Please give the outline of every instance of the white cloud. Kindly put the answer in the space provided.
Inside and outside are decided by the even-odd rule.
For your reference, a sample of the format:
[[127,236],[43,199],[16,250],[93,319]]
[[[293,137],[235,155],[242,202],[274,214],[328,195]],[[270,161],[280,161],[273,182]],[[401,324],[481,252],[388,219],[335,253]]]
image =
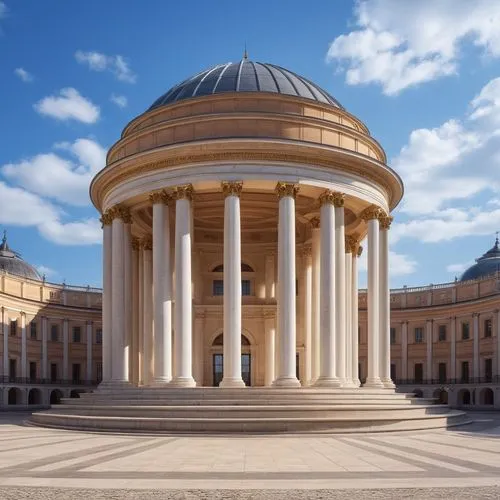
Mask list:
[[99,72],[108,71],[112,72],[118,80],[135,84],[137,77],[131,69],[127,60],[122,55],[109,56],[98,52],[92,51],[86,52],[79,50],[75,53],[75,57],[78,63],[88,65],[90,70]]
[[100,244],[102,237],[99,220],[93,218],[77,221],[65,222],[64,219],[68,217],[60,208],[39,196],[18,187],[11,187],[0,180],[0,224],[26,227],[36,227],[42,236],[48,240],[61,245],[79,245]]
[[32,82],[34,78],[33,77],[29,72],[24,69],[20,67],[19,67],[14,70],[15,75],[17,75],[23,82],[28,83]]
[[352,85],[375,83],[381,85],[385,94],[394,95],[409,87],[457,73],[459,69],[460,55],[460,45],[468,40],[492,58],[500,55],[500,3],[489,0],[426,0],[412,1],[390,0],[361,0],[356,3],[355,14],[357,28],[349,33],[337,37],[330,45],[327,55],[327,60],[346,64],[346,82]]
[[446,267],[446,271],[447,271],[451,273],[456,273],[461,274],[468,268],[474,264],[474,262],[473,261],[469,261],[464,263],[451,264]]
[[56,201],[71,205],[86,206],[89,202],[88,190],[92,178],[97,172],[104,167],[106,153],[104,148],[94,141],[87,139],[79,139],[72,143],[58,143],[55,148],[69,152],[78,162],[64,158],[54,153],[40,154],[17,163],[13,163],[2,166],[0,170],[5,177],[12,182],[31,192]]
[[51,279],[55,279],[59,277],[59,273],[55,270],[47,266],[43,265],[38,265],[37,264],[36,269],[40,275],[44,276],[47,278]]
[[125,108],[127,106],[128,102],[128,101],[126,97],[127,96],[111,94],[110,101],[117,105],[117,106],[121,108]]
[[60,91],[59,95],[49,96],[44,98],[34,105],[34,109],[40,114],[45,115],[64,121],[72,119],[89,124],[94,123],[100,118],[100,108],[92,103],[90,100],[84,97],[74,88],[65,88]]
[[[410,256],[391,251],[389,253],[389,273],[391,277],[413,274],[417,268],[417,262]],[[359,269],[362,273],[367,271],[367,245],[365,239],[364,246],[364,250],[359,260]]]

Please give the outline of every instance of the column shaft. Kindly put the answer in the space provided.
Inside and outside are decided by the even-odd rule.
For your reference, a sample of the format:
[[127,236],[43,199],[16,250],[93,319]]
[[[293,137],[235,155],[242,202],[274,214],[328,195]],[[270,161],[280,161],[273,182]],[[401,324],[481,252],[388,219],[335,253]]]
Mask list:
[[239,195],[242,188],[242,183],[223,183],[222,187],[225,195],[224,212],[224,271],[223,276],[224,284],[223,306],[224,320],[223,343],[223,378],[219,387],[244,387],[241,371],[241,333],[242,321],[241,316],[242,312],[241,257],[240,201]]
[[304,374],[303,379],[306,385],[310,385],[312,382],[312,330],[312,297],[313,293],[312,288],[312,277],[313,273],[312,266],[312,256],[310,251],[306,249],[304,256],[304,267],[303,292],[302,290],[304,304],[303,313],[303,321],[304,341],[305,353]]
[[172,314],[170,258],[170,238],[169,209],[160,193],[154,193],[153,214],[153,292],[154,314],[154,375],[156,384],[163,384],[169,382],[172,377],[172,353],[171,349],[172,343]]
[[138,259],[138,281],[139,285],[138,290],[138,324],[137,347],[137,384],[142,386],[144,378],[144,329],[145,325],[144,312],[145,284],[144,272],[145,268],[144,257],[144,250],[139,242]]
[[320,374],[315,384],[319,386],[340,386],[340,381],[336,378],[335,333],[336,322],[335,318],[336,314],[335,287],[336,257],[335,246],[336,242],[335,233],[335,209],[332,201],[326,197],[320,199],[321,204],[320,215],[321,220],[320,237],[320,267],[321,271],[320,280]]
[[295,236],[295,196],[299,188],[292,184],[278,183],[276,190],[279,197],[278,250],[278,302],[279,358],[278,375],[274,383],[277,386],[295,387],[301,385],[296,376],[296,259]]
[[344,215],[343,196],[341,202],[341,206],[335,206],[335,287],[334,291],[335,303],[335,345],[336,367],[336,375],[340,383],[343,385],[346,379],[346,298],[345,279],[346,275],[345,268],[345,236]]
[[153,316],[152,303],[153,299],[152,280],[152,261],[151,242],[147,240],[143,243],[143,304],[142,351],[142,382],[145,386],[151,384],[153,380],[153,369],[152,365],[153,349]]
[[175,314],[174,353],[175,357],[174,374],[171,384],[175,386],[194,387],[195,382],[192,376],[192,295],[191,250],[191,197],[192,187],[184,186],[177,189],[175,239]]
[[275,317],[266,315],[265,318],[265,374],[264,386],[270,386],[273,384],[275,377]]
[[368,295],[367,299],[368,305],[368,374],[365,387],[383,387],[379,374],[379,347],[380,343],[379,336],[380,321],[379,316],[379,291],[380,287],[379,280],[379,222],[378,218],[371,218],[367,221],[368,227]]
[[131,220],[128,220],[124,225],[124,311],[124,329],[123,350],[121,354],[123,366],[123,378],[126,382],[130,380],[130,367],[129,363],[131,338],[132,334],[132,252],[131,229]]
[[352,337],[352,352],[351,350],[352,360],[351,364],[352,372],[352,382],[355,387],[360,387],[359,372],[359,330],[358,307],[358,257],[360,254],[361,248],[356,246],[356,250],[353,254],[352,263],[352,299],[351,303],[352,309],[352,323],[351,327]]
[[392,221],[392,217],[385,217],[381,219],[380,227],[379,240],[380,247],[379,264],[380,273],[379,282],[380,332],[380,378],[385,388],[394,389],[395,385],[391,379],[391,365],[390,324],[390,297],[389,274],[389,228]]
[[312,278],[312,378],[314,381],[320,376],[320,243],[320,238],[319,219],[313,219],[312,223]]
[[103,223],[103,281],[102,304],[102,383],[106,383],[110,381],[112,377],[112,281],[112,233],[111,220],[108,214],[104,214],[102,219]]
[[345,324],[345,349],[346,369],[345,386],[349,387],[353,387],[352,372],[352,333],[352,264],[352,250],[349,245],[345,254],[345,303],[346,313]]
[[200,312],[195,316],[194,327],[194,336],[193,341],[194,347],[193,349],[194,353],[192,366],[194,378],[198,387],[203,386],[204,380],[204,341],[205,319],[205,313]]
[[139,296],[141,286],[139,280],[139,243],[137,239],[132,239],[132,308],[132,328],[130,346],[129,355],[130,377],[130,381],[135,384],[139,384],[138,369],[138,364],[139,348],[138,341],[140,316],[139,315]]

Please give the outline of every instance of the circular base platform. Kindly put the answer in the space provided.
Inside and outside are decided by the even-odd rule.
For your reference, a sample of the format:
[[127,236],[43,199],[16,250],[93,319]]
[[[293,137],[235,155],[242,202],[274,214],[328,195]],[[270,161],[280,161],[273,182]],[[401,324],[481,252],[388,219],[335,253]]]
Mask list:
[[347,433],[415,430],[447,427],[471,422],[464,412],[450,410],[447,406],[434,404],[433,400],[417,398],[407,394],[400,394],[388,389],[276,388],[221,388],[123,387],[114,389],[108,386],[93,393],[82,394],[80,399],[64,399],[60,405],[55,405],[49,410],[33,414],[29,420],[31,424],[48,427],[94,431],[122,432],[171,433]]

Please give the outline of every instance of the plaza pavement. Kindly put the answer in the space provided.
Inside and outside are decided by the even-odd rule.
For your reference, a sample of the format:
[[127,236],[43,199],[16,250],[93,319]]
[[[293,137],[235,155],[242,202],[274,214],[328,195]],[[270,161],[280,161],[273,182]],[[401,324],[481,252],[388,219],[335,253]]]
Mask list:
[[151,498],[206,499],[232,498],[281,500],[296,498],[385,498],[500,498],[500,413],[472,413],[475,423],[454,429],[416,432],[354,435],[336,435],[172,436],[103,434],[47,429],[25,426],[26,413],[0,413],[0,499],[40,498],[54,500],[70,498],[145,499]]

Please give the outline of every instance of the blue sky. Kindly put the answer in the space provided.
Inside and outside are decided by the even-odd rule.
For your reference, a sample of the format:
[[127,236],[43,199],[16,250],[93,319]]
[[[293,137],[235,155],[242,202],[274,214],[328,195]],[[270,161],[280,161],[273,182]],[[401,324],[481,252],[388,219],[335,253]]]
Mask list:
[[85,285],[101,284],[100,224],[87,196],[88,181],[103,165],[105,151],[118,137],[123,127],[175,83],[208,66],[241,59],[245,42],[252,60],[279,64],[313,80],[337,98],[351,112],[363,120],[387,152],[391,165],[401,174],[406,185],[406,198],[396,212],[392,232],[391,286],[416,285],[449,281],[492,245],[496,230],[500,230],[500,41],[500,3],[483,0],[369,0],[360,2],[301,0],[236,2],[232,1],[148,2],[86,0],[82,2],[0,0],[0,227],[8,230],[10,244],[27,260],[45,270],[49,280]]

